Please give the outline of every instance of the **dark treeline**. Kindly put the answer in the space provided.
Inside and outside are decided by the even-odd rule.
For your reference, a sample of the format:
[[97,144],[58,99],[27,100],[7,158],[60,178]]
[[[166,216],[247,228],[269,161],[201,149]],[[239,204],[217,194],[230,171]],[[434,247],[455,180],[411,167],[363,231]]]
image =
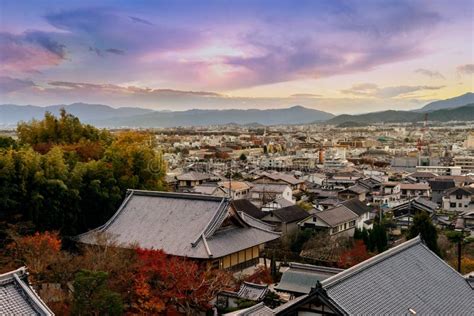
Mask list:
[[25,123],[20,123],[17,128],[18,140],[0,136],[0,217],[3,222],[13,223],[30,222],[34,231],[57,230],[63,235],[73,235],[103,224],[116,210],[123,199],[127,188],[158,190],[164,189],[163,179],[165,172],[165,166],[160,153],[156,152],[153,136],[144,133],[130,132],[112,134],[106,130],[100,130],[90,125],[83,124],[75,117],[63,111],[58,118],[48,112],[42,121],[35,120]]

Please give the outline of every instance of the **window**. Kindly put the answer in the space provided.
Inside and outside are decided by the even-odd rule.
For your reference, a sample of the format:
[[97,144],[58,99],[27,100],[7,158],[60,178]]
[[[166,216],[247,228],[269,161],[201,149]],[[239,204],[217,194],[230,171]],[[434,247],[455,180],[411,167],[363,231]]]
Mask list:
[[458,203],[458,207],[462,207],[462,203]]
[[456,206],[456,203],[450,203],[450,207],[453,208],[457,207]]
[[313,222],[316,222],[317,220],[317,219],[314,215],[313,217]]
[[338,227],[337,226],[332,229],[332,233],[334,234],[338,232]]
[[460,200],[461,198],[462,200],[462,195],[456,195],[456,199]]
[[355,226],[355,221],[356,220],[352,221],[349,223],[349,227],[351,227]]

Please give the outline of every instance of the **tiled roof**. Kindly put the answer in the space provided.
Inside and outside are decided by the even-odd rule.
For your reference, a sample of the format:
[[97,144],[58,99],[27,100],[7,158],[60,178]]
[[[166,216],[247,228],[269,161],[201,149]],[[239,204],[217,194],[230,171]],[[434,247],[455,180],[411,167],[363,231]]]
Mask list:
[[236,200],[232,200],[231,204],[237,211],[246,213],[247,214],[255,218],[260,219],[262,218],[267,214],[258,208],[252,203],[249,200],[245,199],[240,199]]
[[53,313],[29,285],[26,279],[27,275],[26,268],[23,267],[16,270],[0,275],[0,315],[38,315],[43,316],[54,315]]
[[262,302],[248,308],[224,314],[226,316],[271,316],[275,315],[274,313],[269,307],[265,306],[263,302]]
[[259,301],[263,299],[268,292],[268,285],[263,285],[247,282],[243,282],[241,286],[237,295],[241,298],[242,298],[254,301]]
[[333,227],[337,225],[357,219],[358,215],[345,206],[340,204],[339,206],[315,213],[315,216],[320,219],[326,223],[330,226]]
[[349,314],[354,315],[398,315],[409,314],[409,308],[422,315],[465,315],[472,314],[474,310],[474,292],[464,278],[424,245],[418,236],[398,246],[384,252],[338,274],[323,281],[322,284],[330,298]]
[[164,192],[130,190],[126,199],[114,216],[105,225],[77,237],[80,242],[92,244],[96,242],[97,233],[105,233],[112,236],[115,242],[125,247],[135,244],[148,249],[161,249],[171,255],[182,256],[192,258],[217,258],[279,238],[279,234],[256,227],[240,218],[238,212],[233,215],[239,224],[221,227],[228,215],[229,199],[195,194],[183,194]]
[[322,281],[344,270],[341,269],[297,263],[290,263],[290,267],[285,271],[283,273],[280,281],[275,288],[276,290],[285,292],[301,294],[306,294],[310,292],[311,288],[315,287],[318,281]]
[[365,203],[361,202],[358,198],[354,198],[341,203],[355,213],[360,216],[366,213],[371,212],[371,208],[366,205]]
[[208,174],[194,171],[190,171],[190,172],[185,173],[177,176],[176,178],[181,181],[193,181],[206,180],[212,178],[212,176]]
[[309,213],[300,207],[296,205],[291,205],[293,206],[290,206],[270,211],[272,212],[274,216],[278,217],[282,222],[288,223],[295,222],[299,221],[308,217]]
[[448,180],[444,180],[432,179],[434,180],[429,180],[428,182],[430,186],[433,191],[443,191],[451,188],[455,186],[455,184],[454,180],[450,179]]

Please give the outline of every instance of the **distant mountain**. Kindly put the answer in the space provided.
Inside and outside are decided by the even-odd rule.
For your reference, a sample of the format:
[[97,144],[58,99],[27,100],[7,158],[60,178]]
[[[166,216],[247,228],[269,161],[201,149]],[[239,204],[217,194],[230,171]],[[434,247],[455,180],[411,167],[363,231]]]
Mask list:
[[90,123],[94,121],[119,118],[149,113],[155,111],[147,109],[130,107],[114,108],[106,105],[96,104],[75,103],[68,105],[55,105],[44,107],[28,105],[24,106],[8,104],[0,105],[0,124],[5,125],[15,124],[20,121],[28,121],[32,119],[41,119],[47,110],[48,111],[58,116],[61,108],[65,108],[67,112],[79,117],[82,121]]
[[[388,111],[376,112],[358,115],[339,115],[325,122],[327,124],[342,126],[346,124],[350,125],[357,124],[367,124],[383,122],[389,123],[394,122],[415,122],[424,120],[425,112],[397,111],[390,110]],[[452,109],[445,109],[432,111],[428,115],[428,121],[434,121],[446,122],[449,121],[474,121],[474,102],[463,106]]]
[[70,105],[58,105],[45,107],[12,105],[8,104],[0,105],[0,125],[12,125],[20,121],[28,121],[34,118],[38,119],[42,118],[47,110],[57,115],[63,106],[67,112],[79,117],[82,121],[102,127],[163,127],[220,125],[233,123],[237,124],[254,126],[258,124],[265,125],[292,124],[303,124],[331,119],[334,115],[329,113],[299,106],[282,109],[254,110],[207,110],[169,111],[155,111],[138,108],[113,108],[109,106],[96,104],[75,103]]
[[145,127],[162,127],[219,125],[233,123],[242,125],[249,124],[275,125],[284,124],[303,124],[310,123],[314,121],[324,121],[335,116],[329,113],[300,106],[295,106],[290,108],[280,109],[256,110],[258,109],[242,110],[231,109],[229,110],[200,110],[196,109],[178,112],[156,112],[143,115],[139,115],[112,120],[97,121],[97,125],[101,126],[116,127],[122,126]]
[[470,92],[453,98],[432,102],[426,105],[420,109],[415,111],[420,112],[429,112],[442,109],[451,109],[466,105],[467,104],[474,103],[474,93]]

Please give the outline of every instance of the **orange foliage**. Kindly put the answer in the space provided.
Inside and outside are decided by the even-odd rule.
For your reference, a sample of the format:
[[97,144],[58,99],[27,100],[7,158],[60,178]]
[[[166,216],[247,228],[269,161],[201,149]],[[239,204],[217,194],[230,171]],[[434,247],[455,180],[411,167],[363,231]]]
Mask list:
[[195,262],[190,260],[176,257],[170,257],[160,250],[151,250],[137,249],[139,261],[139,266],[134,285],[135,302],[133,305],[134,312],[142,314],[148,314],[159,313],[165,310],[178,310],[188,314],[192,314],[198,311],[205,311],[210,309],[209,302],[219,291],[229,287],[231,277],[223,271],[204,269]]
[[28,266],[30,272],[33,274],[39,275],[45,272],[48,267],[56,260],[61,250],[61,241],[57,232],[47,232],[41,233],[37,232],[33,235],[29,236],[16,237],[12,243],[7,246],[7,249],[10,250],[14,258],[19,261]]
[[348,268],[357,264],[369,258],[370,258],[370,256],[367,251],[366,247],[363,241],[361,240],[355,240],[353,248],[346,251],[342,253],[339,259],[338,266],[341,268]]

